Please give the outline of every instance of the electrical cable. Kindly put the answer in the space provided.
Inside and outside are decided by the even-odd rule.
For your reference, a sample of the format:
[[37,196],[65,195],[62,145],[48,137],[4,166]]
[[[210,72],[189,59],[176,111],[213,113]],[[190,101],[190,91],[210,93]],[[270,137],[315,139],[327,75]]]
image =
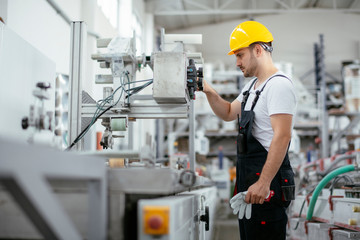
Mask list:
[[[316,186],[315,184],[315,186],[306,196],[303,202],[299,212],[299,216],[298,216],[300,219],[301,215],[301,214],[303,210],[304,206],[308,196],[315,190]],[[299,225],[299,220],[296,225],[293,229],[294,230],[296,230],[297,229]]]
[[[69,151],[88,131],[95,122],[101,116],[107,111],[113,107],[117,105],[117,104],[121,98],[124,91],[123,86],[125,85],[124,84],[121,77],[120,78],[121,84],[111,95],[104,99],[97,101],[97,108],[90,123],[88,124],[86,128],[84,128],[82,132],[77,136],[70,146],[65,149],[65,151]],[[119,98],[116,103],[111,105],[107,108],[105,110],[102,108],[104,107],[106,103],[110,103],[111,100],[113,100],[113,97],[116,92],[122,88]],[[128,71],[123,74],[128,75]],[[102,110],[104,110],[103,112],[99,113]],[[99,103],[100,101],[100,105]]]
[[[124,85],[123,81],[121,81],[121,84],[111,95],[104,99],[97,102],[97,107],[97,108],[89,125],[85,128],[83,132],[79,134],[79,136],[74,140],[75,144],[87,133],[90,128],[96,121],[100,116],[104,114],[104,112],[101,113],[101,115],[99,115],[99,111],[104,110],[103,106],[104,107],[106,103],[110,103],[113,98],[114,94],[120,89],[123,88]],[[123,89],[122,90],[119,97],[117,102],[116,103],[111,105],[109,109],[106,110],[106,111],[110,109],[111,107],[116,106],[119,101],[121,98],[124,91]],[[100,102],[102,103],[98,104]],[[124,73],[127,74],[129,73]],[[120,80],[122,79],[121,77]],[[76,139],[76,143],[75,141]]]
[[333,181],[332,182],[332,183],[329,188],[330,192],[330,196],[332,196],[334,188],[335,188],[335,184],[341,179],[343,178],[345,181],[346,182],[350,182],[348,183],[352,184],[354,183],[352,179],[347,175],[341,175],[343,176],[339,176],[335,177]]
[[153,81],[153,79],[146,79],[144,80],[138,80],[130,82],[129,81],[130,84],[135,83],[144,82]]
[[[121,85],[110,95],[104,99],[99,100],[96,104],[97,108],[90,123],[83,130],[75,139],[72,144],[65,149],[65,151],[67,151],[71,149],[81,138],[85,136],[88,131],[92,126],[102,115],[113,107],[117,105],[120,100],[122,96],[123,92],[127,92],[131,89],[125,90],[124,87],[125,85],[122,77],[120,77]],[[133,83],[144,82],[148,82],[144,84],[144,85],[132,88],[133,91],[124,98],[128,98],[132,95],[140,91],[146,87],[153,83],[153,79],[142,80],[134,81],[130,82],[128,74],[130,74],[128,72],[124,72],[122,76],[125,75],[127,78],[127,84],[129,85]],[[104,109],[104,106],[112,101],[115,94],[120,88],[122,90],[118,99],[115,103]],[[101,113],[99,111],[103,110]]]
[[[86,133],[91,127],[93,124],[90,123],[78,136],[68,148],[66,148],[66,151],[70,150]],[[107,108],[100,114],[96,117],[95,121],[111,108],[114,106],[110,106]]]
[[132,90],[132,92],[131,93],[127,93],[129,94],[124,98],[128,98],[133,95],[139,92],[145,88],[153,83],[152,79],[151,81],[150,81],[147,83],[141,86],[132,88],[133,89],[129,89],[128,91]]

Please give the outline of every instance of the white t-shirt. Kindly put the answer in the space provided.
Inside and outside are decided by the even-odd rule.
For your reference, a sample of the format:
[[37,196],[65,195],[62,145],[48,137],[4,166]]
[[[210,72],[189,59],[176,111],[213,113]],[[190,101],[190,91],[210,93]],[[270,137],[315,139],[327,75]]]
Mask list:
[[[265,83],[267,83],[258,100],[254,108],[255,116],[252,132],[253,135],[264,147],[268,152],[273,136],[273,131],[270,120],[270,116],[274,114],[290,114],[294,116],[296,112],[296,95],[292,81],[282,76],[276,76],[268,81],[268,79],[255,89],[253,85],[250,91],[250,94],[245,107],[245,110],[250,110],[254,97],[256,96],[255,91],[257,90],[261,90]],[[243,92],[248,90],[251,84],[255,80],[252,80],[246,84],[241,93],[236,99],[241,103],[243,98]],[[273,75],[286,75],[280,71]],[[293,125],[294,123],[294,117],[293,119]]]

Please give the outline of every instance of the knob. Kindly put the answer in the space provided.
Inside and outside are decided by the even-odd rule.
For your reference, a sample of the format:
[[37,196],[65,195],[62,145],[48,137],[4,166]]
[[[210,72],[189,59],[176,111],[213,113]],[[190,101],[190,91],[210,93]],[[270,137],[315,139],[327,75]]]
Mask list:
[[27,129],[29,126],[29,124],[28,117],[24,117],[22,120],[21,125],[23,129]]
[[50,83],[43,82],[39,82],[36,84],[36,88],[37,87],[41,89],[44,89],[45,90],[51,87]]
[[200,217],[200,221],[205,222],[205,231],[209,231],[209,208],[207,205],[205,208],[205,215],[201,215]]

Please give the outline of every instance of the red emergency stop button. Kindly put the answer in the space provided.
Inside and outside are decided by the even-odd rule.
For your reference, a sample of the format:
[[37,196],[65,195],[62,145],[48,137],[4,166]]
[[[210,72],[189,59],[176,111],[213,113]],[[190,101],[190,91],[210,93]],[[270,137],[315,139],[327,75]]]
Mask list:
[[159,216],[151,216],[148,220],[148,226],[153,229],[160,229],[163,223],[163,219]]
[[169,214],[170,210],[169,206],[144,206],[142,210],[143,210],[143,231],[145,234],[158,235],[164,235],[169,233]]

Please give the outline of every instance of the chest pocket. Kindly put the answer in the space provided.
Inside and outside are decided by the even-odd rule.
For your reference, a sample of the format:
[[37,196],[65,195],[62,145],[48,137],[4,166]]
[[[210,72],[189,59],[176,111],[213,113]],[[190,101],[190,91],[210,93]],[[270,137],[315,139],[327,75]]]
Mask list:
[[247,142],[248,132],[250,128],[251,130],[251,126],[253,119],[253,117],[254,115],[252,111],[246,111],[242,113],[242,116],[240,120],[239,121],[239,133],[237,136],[237,153],[239,154],[243,154],[247,152]]

